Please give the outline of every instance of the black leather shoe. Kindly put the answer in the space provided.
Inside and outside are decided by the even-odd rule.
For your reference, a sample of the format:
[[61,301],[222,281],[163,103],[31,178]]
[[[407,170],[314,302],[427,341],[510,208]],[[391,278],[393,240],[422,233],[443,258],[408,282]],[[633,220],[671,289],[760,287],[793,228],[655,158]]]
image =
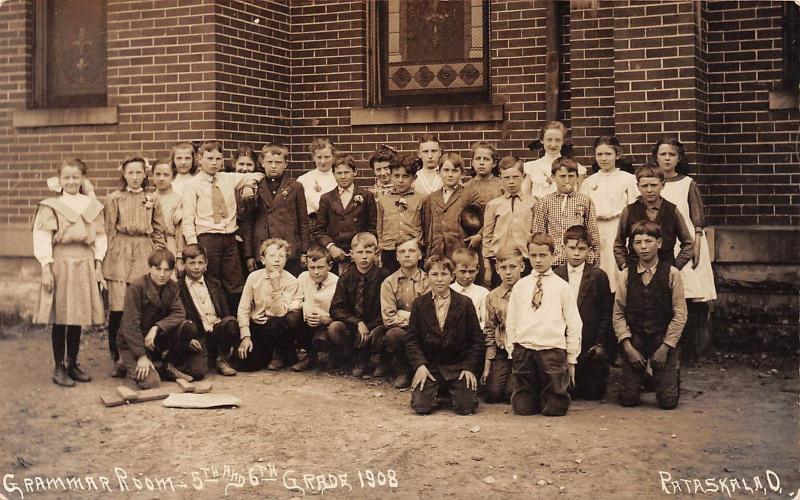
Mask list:
[[58,362],[56,364],[52,379],[54,383],[60,386],[65,387],[71,387],[75,385],[74,380],[70,378],[65,367],[63,362]]
[[70,363],[68,369],[68,374],[71,379],[78,382],[90,382],[92,379],[90,375],[81,370],[76,361]]

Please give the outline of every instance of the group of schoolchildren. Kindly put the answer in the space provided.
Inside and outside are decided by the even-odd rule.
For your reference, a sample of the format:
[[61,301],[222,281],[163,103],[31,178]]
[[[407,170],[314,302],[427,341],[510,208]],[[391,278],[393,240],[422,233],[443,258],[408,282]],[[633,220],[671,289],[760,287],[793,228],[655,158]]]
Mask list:
[[676,408],[679,397],[679,342],[688,317],[702,323],[705,303],[716,298],[704,230],[702,201],[696,183],[685,175],[684,148],[675,138],[660,139],[653,149],[653,162],[630,173],[616,137],[598,137],[594,145],[596,162],[590,170],[571,159],[565,126],[559,122],[548,122],[531,148],[544,150],[539,160],[525,162],[511,155],[499,158],[492,143],[474,143],[470,165],[475,175],[464,183],[466,165],[460,154],[444,151],[435,135],[421,136],[416,160],[401,156],[389,145],[381,145],[369,159],[376,184],[364,189],[353,182],[359,171],[353,156],[337,153],[330,139],[316,138],[309,149],[315,168],[294,180],[286,171],[289,149],[278,143],[235,151],[225,172],[222,146],[216,141],[175,144],[171,156],[151,164],[141,153],[123,158],[119,189],[107,195],[104,206],[95,198],[82,160],[64,161],[52,186],[57,195],[40,202],[33,226],[34,254],[42,266],[42,288],[34,320],[52,325],[55,384],[67,386],[92,380],[77,364],[81,326],[104,325],[104,292],[108,309],[108,346],[115,365],[112,376],[132,378],[141,389],[154,388],[163,380],[202,379],[212,368],[224,376],[260,369],[306,371],[325,360],[325,369],[364,378],[393,376],[395,388],[411,387],[411,406],[419,414],[429,413],[448,397],[457,414],[474,413],[480,395],[486,403],[510,402],[515,414],[565,415],[573,398],[600,399],[605,395],[610,366],[619,352],[621,367],[619,402],[626,407],[638,404],[643,386],[653,386],[660,408]]

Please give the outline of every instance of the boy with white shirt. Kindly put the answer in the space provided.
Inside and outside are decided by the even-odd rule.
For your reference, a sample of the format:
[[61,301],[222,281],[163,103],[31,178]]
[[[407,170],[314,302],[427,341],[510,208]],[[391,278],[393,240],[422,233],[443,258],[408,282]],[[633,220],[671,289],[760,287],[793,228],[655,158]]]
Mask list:
[[272,238],[261,243],[260,254],[264,268],[253,272],[247,278],[237,312],[237,318],[242,338],[237,352],[239,360],[237,367],[240,371],[258,371],[269,361],[268,370],[278,371],[295,362],[294,335],[301,317],[302,299],[297,278],[285,270],[287,249],[290,245],[284,240]]
[[512,358],[512,381],[514,388],[511,398],[512,410],[519,415],[529,415],[539,413],[549,416],[561,416],[566,414],[570,403],[568,391],[570,383],[574,383],[575,367],[580,352],[582,323],[574,295],[568,283],[554,273],[551,268],[555,247],[552,237],[543,233],[534,233],[528,245],[528,256],[534,271],[516,283],[509,299],[506,324],[507,348]]
[[469,297],[475,307],[482,331],[485,325],[486,313],[486,298],[489,293],[488,289],[473,283],[477,276],[479,259],[478,255],[474,250],[466,248],[462,248],[455,251],[452,256],[452,260],[455,266],[455,282],[450,285],[453,290]]
[[330,314],[330,306],[338,280],[338,276],[330,272],[330,255],[324,247],[314,244],[309,249],[307,253],[307,270],[298,276],[299,287],[303,297],[303,320],[300,324],[297,333],[297,341],[298,347],[305,349],[307,353],[306,357],[291,367],[293,371],[302,372],[311,368],[316,364],[319,347],[326,337],[327,328],[332,322]]
[[569,283],[577,302],[578,309],[583,323],[581,349],[576,368],[576,380],[571,395],[575,397],[593,400],[602,398],[605,393],[610,368],[609,363],[614,352],[615,340],[611,326],[611,316],[613,301],[608,278],[603,270],[586,264],[586,260],[589,250],[589,236],[584,226],[572,226],[565,231],[564,238],[566,264],[553,269],[555,273]]

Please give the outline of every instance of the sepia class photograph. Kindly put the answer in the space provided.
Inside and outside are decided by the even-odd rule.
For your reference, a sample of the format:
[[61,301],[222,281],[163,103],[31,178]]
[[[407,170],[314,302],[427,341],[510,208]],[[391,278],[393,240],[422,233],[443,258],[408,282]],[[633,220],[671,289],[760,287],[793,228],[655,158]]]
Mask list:
[[0,0],[0,444],[0,499],[302,499],[523,499],[800,498],[800,0]]

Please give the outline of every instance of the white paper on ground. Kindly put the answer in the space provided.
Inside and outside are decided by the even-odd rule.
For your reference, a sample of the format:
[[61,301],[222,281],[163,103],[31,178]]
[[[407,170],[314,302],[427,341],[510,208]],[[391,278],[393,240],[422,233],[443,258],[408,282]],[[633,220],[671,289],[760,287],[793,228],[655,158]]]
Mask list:
[[164,407],[178,408],[201,409],[236,406],[241,406],[241,399],[235,396],[227,394],[216,394],[208,393],[204,394],[186,393],[175,393],[169,395],[162,403]]

